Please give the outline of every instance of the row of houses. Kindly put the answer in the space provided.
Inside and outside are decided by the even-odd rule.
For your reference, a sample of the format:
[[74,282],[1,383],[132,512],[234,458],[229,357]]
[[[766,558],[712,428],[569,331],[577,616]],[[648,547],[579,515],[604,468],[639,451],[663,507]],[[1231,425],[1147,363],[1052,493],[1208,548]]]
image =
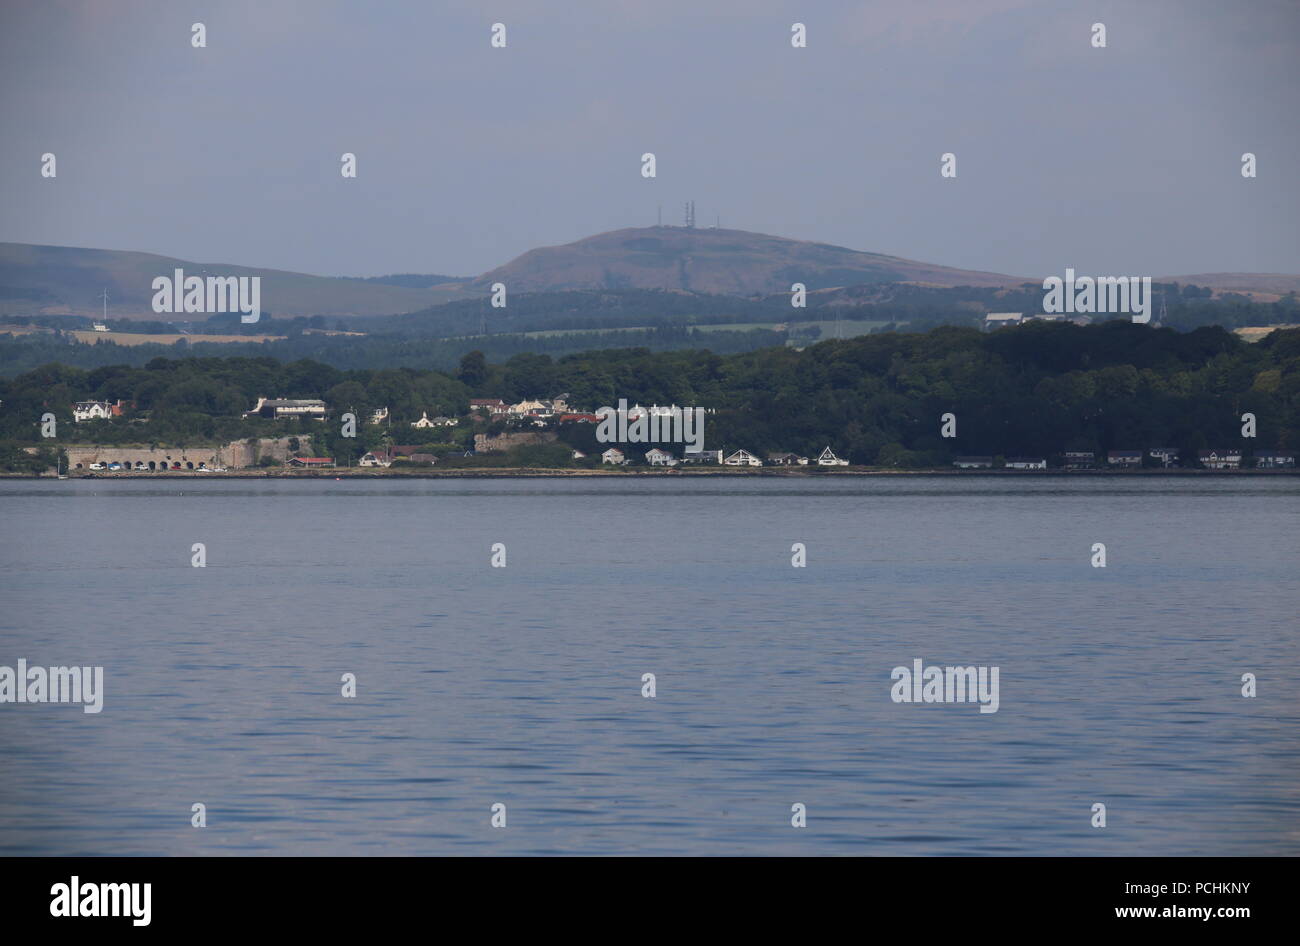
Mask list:
[[[768,455],[766,462],[755,454],[743,449],[739,449],[724,457],[722,450],[704,451],[686,451],[679,460],[672,452],[656,447],[645,452],[644,458],[647,465],[673,467],[683,464],[711,464],[738,467],[761,467],[765,465],[784,466],[807,466],[811,463],[820,466],[847,466],[849,461],[837,457],[828,445],[814,460],[792,453],[773,453]],[[621,466],[628,465],[631,461],[625,451],[612,446],[601,454],[602,463]],[[575,450],[575,458],[580,458],[584,455]]]
[[[1143,467],[1144,450],[1111,450],[1104,455],[1103,465],[1095,453],[1087,451],[1068,451],[1063,454],[1063,467],[1068,470],[1094,469],[1100,466],[1119,469]],[[1239,469],[1244,461],[1242,451],[1238,449],[1198,450],[1195,457],[1202,468],[1217,470]],[[1254,453],[1254,468],[1270,469],[1295,468],[1295,452],[1266,450]],[[1181,451],[1177,448],[1155,446],[1144,453],[1163,468],[1180,468]],[[1046,469],[1048,465],[1044,457],[1007,457],[1004,462],[1004,469]],[[964,456],[955,458],[953,465],[960,469],[988,469],[993,467],[995,458],[988,456]]]

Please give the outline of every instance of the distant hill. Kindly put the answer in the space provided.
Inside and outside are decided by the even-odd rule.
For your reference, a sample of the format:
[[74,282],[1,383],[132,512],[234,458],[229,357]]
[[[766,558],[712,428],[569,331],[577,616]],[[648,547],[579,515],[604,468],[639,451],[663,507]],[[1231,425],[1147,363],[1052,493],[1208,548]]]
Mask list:
[[158,319],[151,307],[153,278],[181,269],[188,275],[261,276],[261,308],[278,316],[365,316],[408,312],[470,295],[459,282],[428,286],[394,285],[386,281],[404,277],[383,277],[373,280],[321,276],[228,264],[182,260],[148,253],[9,243],[0,243],[0,314],[21,315],[101,314],[100,292],[107,287],[109,296],[108,315],[113,318]]
[[564,245],[534,249],[472,281],[471,286],[485,292],[494,282],[502,282],[513,292],[539,292],[580,289],[670,289],[743,296],[788,292],[792,283],[803,282],[809,290],[860,284],[910,282],[944,287],[957,286],[999,287],[1016,285],[1026,280],[1008,275],[961,270],[830,245],[735,230],[659,226],[611,231]]
[[[181,267],[187,275],[262,276],[262,308],[276,316],[378,316],[420,312],[461,300],[485,301],[497,281],[506,284],[512,304],[525,294],[656,290],[693,295],[687,305],[704,310],[700,295],[756,300],[789,294],[791,283],[802,282],[810,292],[808,304],[852,306],[898,300],[914,292],[962,289],[976,309],[983,305],[1035,306],[1038,293],[1025,294],[1043,279],[958,269],[825,244],[736,230],[662,226],[616,230],[559,246],[536,248],[475,278],[408,273],[364,278],[318,276],[270,269],[182,260],[146,253],[0,242],[0,315],[100,315],[100,290],[109,289],[109,317],[153,320],[151,280]],[[1239,293],[1265,303],[1300,290],[1300,275],[1215,273],[1200,275],[1157,277],[1154,282],[1208,287],[1217,295]],[[570,306],[567,300],[537,300],[531,308],[557,311]],[[645,314],[662,314],[678,307],[660,298]],[[467,331],[479,321],[476,309],[458,323],[457,331]],[[509,323],[504,311],[494,310],[490,322]]]

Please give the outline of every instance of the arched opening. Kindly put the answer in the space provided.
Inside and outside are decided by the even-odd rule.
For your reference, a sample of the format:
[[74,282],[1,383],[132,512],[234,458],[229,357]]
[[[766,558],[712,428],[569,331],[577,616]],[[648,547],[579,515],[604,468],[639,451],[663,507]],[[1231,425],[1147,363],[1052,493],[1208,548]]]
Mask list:
[[194,466],[193,462],[187,462],[186,464],[186,468],[190,470],[194,470]]
[[78,462],[75,466],[76,469],[81,469],[83,468],[83,464]]
[[148,467],[149,471],[155,471],[156,466],[155,461],[148,461]]

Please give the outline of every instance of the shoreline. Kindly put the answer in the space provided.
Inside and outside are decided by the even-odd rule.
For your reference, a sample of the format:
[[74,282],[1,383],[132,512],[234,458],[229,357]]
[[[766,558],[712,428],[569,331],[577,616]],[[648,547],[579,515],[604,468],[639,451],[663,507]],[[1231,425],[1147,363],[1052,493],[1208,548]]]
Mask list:
[[[361,469],[353,467],[334,470],[249,470],[203,473],[197,471],[141,472],[83,472],[64,474],[67,480],[111,480],[310,479],[443,479],[466,478],[585,478],[770,477],[861,477],[884,476],[1021,477],[1025,478],[1046,477],[1217,476],[1255,476],[1296,475],[1300,470],[1287,468],[1219,470],[1177,468],[1068,470],[1062,469],[1032,470],[990,469],[980,470],[959,470],[947,468],[906,469],[863,468],[853,469],[756,469],[752,468],[609,470],[596,469],[487,467],[452,469],[389,470]],[[2,479],[57,479],[53,472],[40,473],[0,473]]]

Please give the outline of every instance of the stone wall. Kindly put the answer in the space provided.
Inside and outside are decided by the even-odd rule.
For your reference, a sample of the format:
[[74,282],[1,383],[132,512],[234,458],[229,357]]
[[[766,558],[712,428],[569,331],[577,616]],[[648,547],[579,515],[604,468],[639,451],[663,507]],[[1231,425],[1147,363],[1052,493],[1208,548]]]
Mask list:
[[[148,470],[171,469],[190,470],[197,469],[201,463],[208,468],[221,467],[236,469],[256,466],[261,457],[269,456],[281,463],[290,456],[288,437],[279,439],[259,438],[252,445],[246,440],[232,442],[224,446],[212,445],[193,445],[185,447],[163,446],[152,447],[139,445],[119,446],[96,444],[69,445],[64,447],[70,472],[86,471],[94,463],[108,464],[116,461],[132,468],[140,461]],[[310,437],[299,435],[300,453],[310,454]]]

